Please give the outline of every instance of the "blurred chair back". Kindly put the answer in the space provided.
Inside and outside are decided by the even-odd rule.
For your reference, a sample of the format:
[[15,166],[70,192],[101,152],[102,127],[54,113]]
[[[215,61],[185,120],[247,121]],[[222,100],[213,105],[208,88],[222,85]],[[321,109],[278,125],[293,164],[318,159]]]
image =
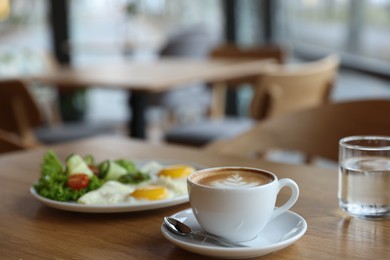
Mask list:
[[339,64],[339,58],[334,55],[330,55],[322,59],[316,61],[299,64],[283,65],[275,65],[270,67],[269,71],[265,72],[259,83],[255,88],[251,106],[251,116],[255,119],[262,119],[282,114],[296,110],[312,107],[324,104],[329,101],[330,96],[338,70]]
[[22,150],[27,149],[27,147],[23,145],[20,139],[12,134],[7,132],[0,129],[0,154]]
[[212,144],[205,148],[209,150],[225,154],[231,154],[249,157],[261,157],[268,151],[274,149],[278,149],[303,152],[308,158],[307,162],[311,162],[315,157],[320,157],[335,161],[338,161],[338,141],[343,137],[354,135],[381,135],[390,136],[390,119],[389,115],[390,107],[390,100],[363,100],[356,101],[333,103],[313,108],[301,110],[265,120],[258,123],[254,128],[243,134],[229,140],[225,140]]
[[275,45],[265,45],[250,47],[241,47],[235,44],[226,43],[215,47],[210,53],[210,57],[215,58],[224,58],[245,59],[249,60],[266,59],[271,59],[269,58],[275,59],[278,63],[282,64],[285,60],[286,56],[286,51],[282,47]]
[[197,24],[182,28],[175,33],[170,35],[167,40],[158,52],[159,56],[164,57],[180,57],[201,58],[205,58],[209,55],[210,51],[216,44],[219,39],[216,36],[215,32],[211,31],[206,25],[200,24]]
[[[282,47],[275,45],[262,45],[251,47],[241,47],[235,44],[227,43],[216,46],[211,52],[209,56],[213,58],[234,59],[251,60],[272,59],[276,61],[274,63],[283,64],[286,58],[287,52]],[[242,84],[250,83],[253,87],[257,82],[257,77],[247,77],[239,79],[228,81],[229,87],[236,87]]]
[[43,124],[43,119],[38,106],[34,98],[24,82],[20,80],[9,79],[9,80],[0,80],[0,129],[17,134],[21,139],[23,144],[27,146],[35,146],[39,144],[33,131],[33,128]]

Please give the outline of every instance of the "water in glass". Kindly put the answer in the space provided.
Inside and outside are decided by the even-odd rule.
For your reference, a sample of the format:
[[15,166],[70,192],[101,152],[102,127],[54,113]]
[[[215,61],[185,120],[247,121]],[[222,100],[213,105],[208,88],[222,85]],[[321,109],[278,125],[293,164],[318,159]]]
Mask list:
[[339,175],[339,195],[338,193],[340,207],[349,213],[353,215],[369,218],[381,218],[390,217],[390,158],[377,156],[378,157],[361,157],[349,158],[340,164]]

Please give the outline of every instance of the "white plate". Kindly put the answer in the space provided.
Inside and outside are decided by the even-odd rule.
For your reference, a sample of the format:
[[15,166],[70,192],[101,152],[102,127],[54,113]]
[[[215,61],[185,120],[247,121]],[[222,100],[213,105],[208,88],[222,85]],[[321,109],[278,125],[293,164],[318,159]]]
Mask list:
[[[195,237],[189,236],[182,236],[174,234],[167,229],[163,224],[161,227],[161,231],[165,238],[179,247],[190,252],[213,257],[230,259],[247,258],[256,257],[268,254],[275,251],[280,250],[294,243],[303,236],[307,229],[307,224],[304,218],[294,212],[288,211],[272,220],[255,239],[242,244],[249,246],[247,247],[239,247],[231,248],[220,246],[206,240],[200,240]],[[180,220],[195,230],[202,230],[196,220],[191,209],[187,209],[170,216],[179,220]]]
[[[155,201],[149,201],[133,203],[132,204],[126,203],[107,204],[101,205],[91,205],[79,204],[75,202],[61,202],[49,199],[39,195],[32,186],[30,189],[31,194],[37,199],[42,202],[46,205],[50,207],[62,210],[77,212],[98,213],[107,213],[130,212],[141,211],[162,208],[176,205],[188,202],[188,194],[176,197],[163,200]],[[183,164],[195,167],[197,169],[201,169],[205,167],[192,163],[172,161],[146,160],[141,161],[134,161],[138,168],[139,167],[148,162],[153,161],[157,162],[163,165]]]
[[61,202],[45,198],[45,197],[40,196],[32,186],[30,189],[31,194],[46,205],[50,207],[68,211],[80,212],[97,213],[107,213],[128,212],[148,210],[160,208],[167,207],[187,202],[188,200],[188,195],[185,195],[169,199],[164,200],[154,201],[140,202],[136,204],[122,203],[103,205],[89,205],[79,204],[75,202]]

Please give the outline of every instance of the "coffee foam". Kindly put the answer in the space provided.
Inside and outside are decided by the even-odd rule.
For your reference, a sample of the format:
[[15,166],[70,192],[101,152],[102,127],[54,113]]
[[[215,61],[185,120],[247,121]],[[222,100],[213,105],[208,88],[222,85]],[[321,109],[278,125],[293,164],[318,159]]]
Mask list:
[[193,182],[195,182],[199,184],[216,188],[232,189],[241,188],[249,188],[258,186],[263,185],[269,183],[273,181],[273,176],[266,173],[256,172],[251,170],[243,169],[222,169],[224,170],[219,170],[207,172],[207,171],[200,174],[196,174],[191,178]]
[[254,187],[262,184],[261,183],[261,182],[256,180],[252,182],[249,182],[243,178],[240,174],[234,174],[226,178],[225,180],[219,180],[211,181],[209,185],[213,187],[220,188],[247,188]]

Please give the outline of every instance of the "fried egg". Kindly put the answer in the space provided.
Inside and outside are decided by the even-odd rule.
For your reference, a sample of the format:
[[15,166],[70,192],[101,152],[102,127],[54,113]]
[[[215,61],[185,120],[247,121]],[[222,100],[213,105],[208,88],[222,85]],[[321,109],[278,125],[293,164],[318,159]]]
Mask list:
[[161,169],[158,174],[159,177],[168,177],[172,179],[184,179],[188,177],[191,173],[195,171],[196,170],[192,167],[184,165],[173,165],[169,166],[166,166]]
[[183,165],[174,165],[170,166],[166,166],[161,169],[157,174],[158,178],[156,178],[155,182],[157,185],[161,185],[166,187],[174,192],[178,196],[182,195],[187,194],[187,185],[186,180],[189,175],[195,171],[194,167]]
[[78,203],[85,204],[108,204],[123,203],[136,204],[142,202],[163,200],[187,194],[187,188],[186,179],[191,173],[195,171],[193,167],[185,165],[176,165],[164,166],[156,162],[150,162],[142,167],[141,171],[148,173],[150,176],[150,180],[137,185],[131,184],[125,184],[115,181],[109,181],[104,184],[98,189],[87,193],[78,199]]
[[169,198],[173,196],[172,192],[167,189],[167,188],[163,186],[151,185],[147,185],[149,186],[140,187],[135,189],[130,195],[133,198],[137,200],[148,200],[150,201],[161,200]]
[[80,197],[77,202],[81,204],[112,204],[124,202],[127,200],[128,194],[132,193],[135,189],[135,185],[126,185],[116,181],[108,181],[99,188],[95,190],[89,192]]

